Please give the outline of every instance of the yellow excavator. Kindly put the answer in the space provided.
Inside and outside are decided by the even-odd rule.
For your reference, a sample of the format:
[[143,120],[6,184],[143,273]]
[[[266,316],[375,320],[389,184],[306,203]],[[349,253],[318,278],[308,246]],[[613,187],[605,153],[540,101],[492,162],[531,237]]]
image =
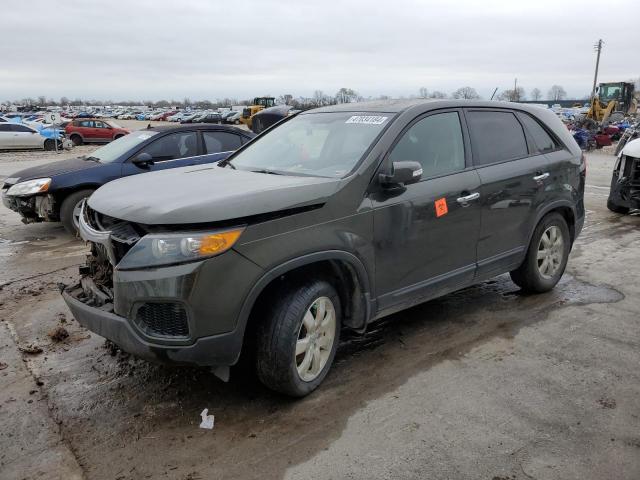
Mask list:
[[585,117],[600,123],[622,121],[626,115],[635,114],[637,111],[638,103],[637,94],[634,90],[634,84],[627,82],[617,82],[613,83],[600,83],[595,95],[592,98],[590,107]]
[[252,105],[244,108],[240,121],[251,129],[252,127],[252,119],[254,115],[265,108],[269,108],[275,106],[275,97],[255,97],[253,101]]

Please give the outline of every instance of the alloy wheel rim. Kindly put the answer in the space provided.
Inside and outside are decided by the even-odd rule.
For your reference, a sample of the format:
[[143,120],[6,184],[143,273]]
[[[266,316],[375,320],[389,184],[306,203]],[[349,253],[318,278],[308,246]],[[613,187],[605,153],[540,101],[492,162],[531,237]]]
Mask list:
[[540,274],[544,279],[549,279],[556,275],[560,268],[563,260],[564,252],[564,241],[562,232],[558,226],[551,226],[545,230],[541,237],[538,248],[537,255],[537,266]]
[[74,226],[75,226],[77,230],[79,226],[79,220],[81,212],[82,203],[85,199],[82,199],[75,205],[72,214],[72,219]]
[[328,297],[323,296],[315,300],[307,310],[304,315],[299,329],[295,352],[295,359],[296,369],[301,380],[308,382],[315,380],[323,370],[329,359],[334,345],[336,330],[336,315],[334,305]]

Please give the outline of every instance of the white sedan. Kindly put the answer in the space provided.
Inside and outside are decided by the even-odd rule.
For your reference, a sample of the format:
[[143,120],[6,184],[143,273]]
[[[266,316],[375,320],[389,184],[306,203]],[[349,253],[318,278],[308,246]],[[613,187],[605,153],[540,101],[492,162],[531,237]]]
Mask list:
[[51,150],[55,149],[54,139],[46,138],[33,128],[26,125],[7,122],[2,122],[0,125],[0,150],[27,149],[38,149]]

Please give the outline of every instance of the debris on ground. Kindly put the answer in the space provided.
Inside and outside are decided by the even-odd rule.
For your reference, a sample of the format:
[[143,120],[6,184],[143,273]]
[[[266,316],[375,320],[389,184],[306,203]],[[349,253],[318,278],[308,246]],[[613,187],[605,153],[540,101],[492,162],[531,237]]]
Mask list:
[[9,365],[3,362],[0,362],[0,370],[3,370],[7,368],[8,366]]
[[213,429],[214,427],[214,415],[208,415],[208,410],[206,407],[201,413],[202,421],[200,424],[200,428],[209,429]]
[[63,326],[59,326],[54,329],[48,333],[48,336],[55,342],[60,342],[64,340],[69,337],[69,333]]
[[616,408],[617,404],[616,400],[615,399],[602,397],[597,401],[600,406],[605,409],[612,409]]
[[20,346],[19,349],[22,353],[34,355],[39,354],[43,352],[43,349],[37,345],[31,344],[29,344],[24,346]]

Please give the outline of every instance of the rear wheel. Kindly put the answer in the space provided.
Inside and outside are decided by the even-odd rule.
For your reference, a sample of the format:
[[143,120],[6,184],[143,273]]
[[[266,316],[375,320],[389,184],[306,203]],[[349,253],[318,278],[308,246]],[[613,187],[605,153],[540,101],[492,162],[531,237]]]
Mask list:
[[44,143],[44,149],[47,151],[51,151],[55,150],[55,141],[51,139],[47,139]]
[[280,294],[258,329],[256,343],[256,368],[259,379],[269,388],[285,394],[297,397],[305,396],[318,387],[325,377],[331,366],[338,346],[341,320],[341,308],[339,298],[333,286],[324,280],[312,280],[307,283],[288,287]]
[[123,137],[125,135],[121,134],[119,134],[115,136],[114,139],[115,140],[116,140]]
[[78,231],[78,225],[81,205],[82,201],[89,197],[93,192],[95,190],[87,189],[75,192],[66,197],[63,201],[60,208],[60,219],[65,229],[72,235],[76,235]]
[[537,293],[547,292],[555,287],[565,270],[570,250],[570,236],[567,224],[563,216],[558,213],[550,213],[540,221],[534,232],[524,261],[520,267],[510,273],[512,280],[525,291]]
[[615,213],[623,214],[627,214],[628,213],[630,209],[627,207],[621,206],[614,204],[609,198],[607,201],[607,208],[611,211]]
[[70,138],[70,139],[73,143],[75,146],[79,146],[83,145],[83,138],[78,135],[72,135]]

